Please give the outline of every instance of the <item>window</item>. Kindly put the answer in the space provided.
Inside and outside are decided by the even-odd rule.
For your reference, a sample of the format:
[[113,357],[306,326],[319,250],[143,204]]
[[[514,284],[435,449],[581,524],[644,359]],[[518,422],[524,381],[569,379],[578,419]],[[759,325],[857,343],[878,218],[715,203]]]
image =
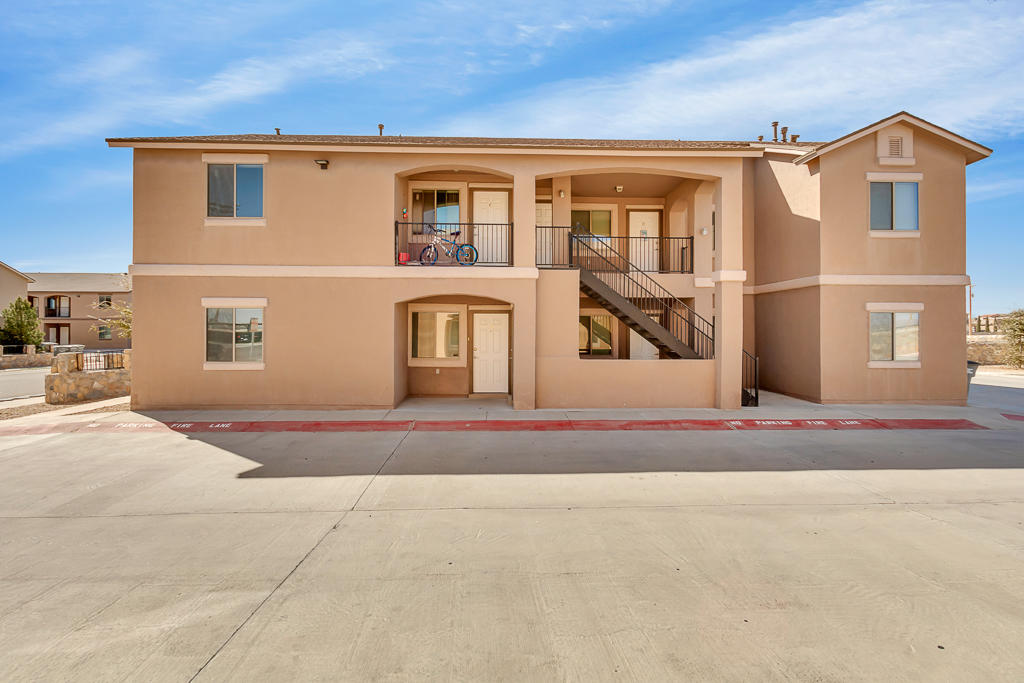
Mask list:
[[600,314],[602,315],[579,315],[579,352],[581,356],[610,356],[612,352],[612,315]]
[[45,313],[45,317],[70,317],[70,296],[50,296],[46,298]]
[[263,363],[263,334],[264,312],[263,308],[218,308],[208,307],[206,311],[206,361],[210,363]]
[[103,340],[108,340],[112,339],[111,331],[110,327],[105,325],[98,326],[98,339]]
[[[426,223],[460,223],[459,191],[455,190],[427,189],[413,191],[412,216],[412,222],[417,224]],[[423,234],[422,225],[413,225],[413,234]]]
[[263,218],[263,166],[259,164],[225,164],[209,163],[208,168],[208,217]]
[[599,236],[611,236],[612,212],[609,210],[571,210],[571,222],[575,232],[589,233]]
[[102,295],[102,294],[98,296],[98,308],[110,308],[112,303],[112,295]]
[[918,222],[918,182],[870,182],[870,230],[915,231],[919,229]]
[[439,311],[413,311],[411,315],[411,357],[419,359],[456,359],[460,357],[460,316],[459,312]]
[[870,312],[870,361],[919,361],[919,312]]

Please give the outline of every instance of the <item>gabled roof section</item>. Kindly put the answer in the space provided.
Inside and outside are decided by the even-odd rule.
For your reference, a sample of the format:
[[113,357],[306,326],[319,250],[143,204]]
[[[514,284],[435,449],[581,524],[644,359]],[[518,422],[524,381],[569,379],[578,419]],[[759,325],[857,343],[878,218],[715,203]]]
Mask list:
[[28,289],[32,292],[49,292],[56,293],[67,292],[100,293],[131,292],[131,277],[126,273],[56,273],[42,272],[30,274],[35,282]]
[[7,264],[1,261],[0,262],[0,267],[7,270],[29,282],[29,283],[34,282],[34,279],[24,273],[21,272]]
[[991,154],[993,150],[911,114],[906,111],[902,111],[823,145],[815,150],[794,160],[796,164],[806,163],[831,151],[876,132],[895,123],[906,123],[943,138],[963,148],[966,152],[967,164],[986,158]]

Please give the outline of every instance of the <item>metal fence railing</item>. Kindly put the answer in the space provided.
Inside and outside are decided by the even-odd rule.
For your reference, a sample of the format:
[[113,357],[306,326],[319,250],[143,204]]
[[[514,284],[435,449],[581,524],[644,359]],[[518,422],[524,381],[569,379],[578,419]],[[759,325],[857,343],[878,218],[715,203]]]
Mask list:
[[643,272],[622,267],[624,258],[609,246],[601,243],[593,235],[571,235],[570,240],[570,259],[572,263],[595,274],[614,291],[632,303],[664,328],[677,339],[691,348],[702,359],[714,359],[714,325]]
[[548,268],[572,268],[570,235],[578,235],[591,238],[590,244],[596,251],[606,247],[610,259],[620,259],[622,268],[647,273],[693,273],[693,237],[663,237],[597,236],[569,226],[538,226],[536,241],[537,266]]
[[455,250],[459,245],[468,244],[476,248],[477,258],[475,265],[496,266],[507,266],[512,265],[513,223],[448,223],[402,222],[395,221],[395,265],[421,265],[421,255],[426,247],[434,242],[435,236],[443,240],[438,246],[438,259],[432,265],[459,265],[455,257]]
[[2,345],[0,348],[0,355],[21,355],[27,353],[27,349],[25,345]]
[[87,371],[120,369],[124,367],[124,356],[122,352],[88,352],[76,354],[76,362],[77,370],[82,371]]

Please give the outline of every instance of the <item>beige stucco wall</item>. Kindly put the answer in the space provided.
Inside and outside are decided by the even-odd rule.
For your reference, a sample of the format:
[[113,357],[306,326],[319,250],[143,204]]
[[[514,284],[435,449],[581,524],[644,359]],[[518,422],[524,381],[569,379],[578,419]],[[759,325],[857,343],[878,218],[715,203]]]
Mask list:
[[822,349],[820,339],[820,288],[810,287],[755,296],[757,353],[760,364],[760,380],[764,389],[815,401],[821,399],[821,385],[820,366]]
[[[964,404],[967,392],[966,363],[966,340],[963,329],[965,298],[964,288],[959,286],[881,287],[832,287],[821,287],[821,401],[828,403],[861,402],[890,402]],[[869,314],[865,307],[868,302],[921,303],[919,343],[921,368],[868,368],[869,352]]]
[[577,271],[565,270],[541,271],[537,289],[537,408],[710,407],[715,404],[715,360],[632,360],[608,358],[581,359],[578,354],[577,320],[579,312],[579,276]]
[[[513,304],[517,321],[534,317],[536,279],[529,278],[472,280],[388,278],[321,278],[169,277],[137,276],[134,280],[135,309],[133,370],[135,382],[132,405],[140,409],[198,406],[303,407],[391,407],[402,400],[410,388],[406,377],[405,320],[402,302],[437,295],[483,296]],[[200,300],[204,297],[265,297],[269,300],[264,315],[264,370],[205,370],[205,313]],[[513,326],[513,397],[516,407],[534,408],[534,340],[532,324]]]
[[4,309],[17,298],[26,298],[28,282],[23,278],[12,272],[7,268],[0,266],[0,312]]
[[[44,340],[48,340],[47,325],[69,325],[69,344],[83,344],[88,349],[114,349],[131,348],[132,339],[119,337],[116,328],[111,328],[111,340],[99,340],[98,332],[91,328],[99,324],[97,318],[103,317],[108,318],[113,317],[114,311],[109,309],[97,309],[93,307],[99,300],[99,294],[109,294],[114,302],[128,305],[132,305],[132,292],[42,292],[32,291],[32,295],[35,299],[40,321],[40,327],[44,335]],[[66,296],[70,298],[70,318],[53,317],[45,317],[46,298],[50,296]]]
[[[948,142],[919,130],[914,137],[915,164],[906,166],[879,165],[877,157],[875,135],[868,136],[822,156],[820,164],[821,186],[821,272],[836,274],[965,274],[966,243],[965,222],[965,159],[962,151]],[[923,180],[919,181],[919,238],[902,238],[872,237],[869,233],[869,183],[866,172],[883,173],[923,173]]]

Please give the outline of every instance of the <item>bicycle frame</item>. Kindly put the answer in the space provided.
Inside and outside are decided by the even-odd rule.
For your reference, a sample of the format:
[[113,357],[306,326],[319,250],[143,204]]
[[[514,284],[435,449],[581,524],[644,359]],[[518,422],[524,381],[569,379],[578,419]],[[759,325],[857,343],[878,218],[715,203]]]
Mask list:
[[432,234],[432,239],[428,244],[438,247],[443,250],[448,258],[454,258],[454,255],[460,245],[454,241],[441,236],[442,232],[438,230],[431,225],[427,225],[427,227]]

